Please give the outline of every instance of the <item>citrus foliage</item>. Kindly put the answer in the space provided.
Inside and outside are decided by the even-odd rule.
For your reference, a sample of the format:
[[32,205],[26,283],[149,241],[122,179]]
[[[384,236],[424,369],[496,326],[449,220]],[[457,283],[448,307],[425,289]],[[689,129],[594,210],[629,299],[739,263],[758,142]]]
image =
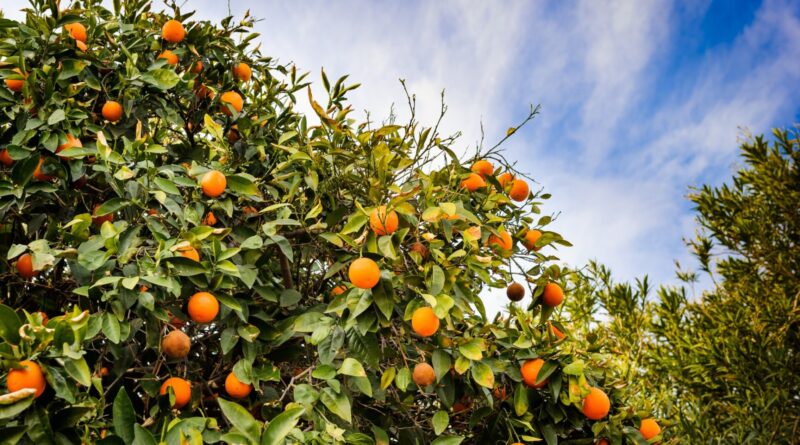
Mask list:
[[[665,443],[795,443],[800,420],[797,393],[800,388],[800,339],[798,335],[800,287],[797,272],[799,267],[800,209],[800,146],[796,133],[775,129],[771,139],[748,136],[740,146],[744,166],[734,175],[732,183],[716,187],[704,186],[690,194],[702,231],[689,244],[701,268],[698,272],[679,270],[678,275],[687,286],[662,286],[654,296],[646,277],[633,285],[614,282],[608,269],[593,263],[579,273],[570,274],[573,289],[565,305],[575,333],[583,339],[595,339],[600,352],[611,354],[606,368],[616,373],[616,381],[628,388],[625,401],[652,412],[663,419]],[[704,274],[710,288],[695,298],[691,288]],[[591,322],[599,313],[608,321],[599,326]],[[642,430],[654,429],[643,417]]]
[[[579,345],[546,323],[565,298],[553,247],[569,244],[547,228],[551,217],[532,218],[548,195],[534,194],[494,147],[483,156],[493,161],[470,171],[473,159],[461,161],[451,148],[454,141],[416,123],[378,125],[353,119],[345,95],[356,86],[322,77],[325,106],[313,98],[306,77],[252,49],[251,20],[191,21],[192,14],[153,12],[146,0],[117,0],[110,11],[89,1],[61,11],[55,1],[34,0],[23,23],[0,19],[2,75],[8,88],[0,90],[3,171],[0,183],[4,280],[0,310],[0,349],[8,388],[29,359],[40,367],[47,384],[43,392],[25,387],[1,397],[0,415],[3,437],[47,443],[357,443],[493,443],[609,439],[613,443],[644,443],[602,366]],[[510,305],[510,316],[488,321],[479,294],[487,286],[506,287],[513,279],[510,266],[534,300],[527,308]],[[308,98],[315,116],[295,112],[297,100]],[[523,362],[541,359],[535,376],[520,371]]]

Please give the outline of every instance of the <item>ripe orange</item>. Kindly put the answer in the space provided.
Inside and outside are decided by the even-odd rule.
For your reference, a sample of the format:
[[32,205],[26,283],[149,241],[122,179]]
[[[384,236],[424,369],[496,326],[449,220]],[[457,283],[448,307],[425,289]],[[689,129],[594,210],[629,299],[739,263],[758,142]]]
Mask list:
[[[93,216],[92,221],[95,226],[102,226],[103,223],[108,222],[112,222],[114,218],[113,212],[105,215],[99,216]],[[102,204],[98,203],[93,206],[93,215],[97,214],[98,209]]]
[[189,300],[187,310],[189,315],[192,320],[198,323],[207,323],[213,321],[216,317],[219,311],[219,304],[216,298],[211,293],[205,292],[197,292]]
[[542,296],[542,303],[550,307],[555,307],[559,305],[563,302],[564,296],[563,290],[558,284],[554,283],[549,283],[545,285],[544,290]]
[[198,99],[213,98],[213,92],[203,84],[200,84],[195,87],[195,95],[196,95]]
[[222,107],[223,112],[228,115],[232,115],[231,110],[224,104],[228,104],[238,113],[242,112],[243,107],[243,98],[237,93],[233,91],[227,91],[221,95],[220,100]]
[[224,386],[227,393],[233,398],[237,399],[241,399],[247,397],[251,392],[253,388],[252,385],[243,383],[237,378],[233,372],[230,372],[228,376],[226,377]]
[[434,383],[436,378],[434,370],[432,366],[425,362],[416,364],[413,370],[412,379],[414,383],[422,387],[425,387]]
[[214,226],[217,222],[217,220],[213,212],[209,211],[206,215],[203,221],[203,224],[210,226]]
[[[82,147],[82,142],[77,138],[70,134],[67,134],[65,143],[58,146],[56,150],[56,154],[68,148],[77,147]],[[69,159],[64,157],[58,156],[62,159]]]
[[513,247],[513,241],[511,235],[502,227],[498,230],[499,236],[493,234],[487,239],[487,243],[490,247],[503,249],[504,250],[511,250]]
[[594,444],[597,445],[610,445],[608,440],[604,438],[603,438],[599,440]]
[[520,283],[514,282],[508,286],[507,291],[507,297],[512,301],[519,301],[523,299],[525,295],[525,289]]
[[157,59],[166,59],[167,63],[167,64],[172,65],[174,66],[178,64],[179,60],[178,56],[171,51],[169,50],[165,50],[160,54],[158,55]]
[[522,179],[514,179],[511,183],[509,194],[509,197],[513,200],[519,202],[524,201],[528,198],[529,194],[529,187],[526,181]]
[[607,416],[610,409],[610,400],[604,391],[593,386],[590,390],[590,394],[583,399],[583,412],[586,417],[592,420],[600,420]]
[[185,246],[177,249],[183,257],[190,259],[194,261],[199,262],[200,258],[198,251],[194,247],[190,246]]
[[508,172],[507,172],[505,173],[504,173],[498,177],[498,181],[501,187],[505,190],[506,185],[511,181],[514,179],[514,175]]
[[87,38],[87,31],[84,25],[76,22],[77,23],[71,23],[64,26],[64,28],[70,35],[74,40],[79,41],[85,43]]
[[493,165],[488,161],[484,160],[480,160],[472,164],[471,171],[479,175],[483,178],[487,176],[491,176],[494,170]]
[[652,418],[642,420],[639,430],[645,440],[649,440],[656,436],[660,434],[661,429],[658,423]]
[[165,395],[169,392],[166,391],[171,387],[174,393],[175,401],[172,407],[176,409],[180,409],[187,405],[191,398],[191,384],[187,381],[178,377],[170,377],[162,385],[159,391],[160,395]]
[[38,271],[33,269],[32,258],[30,254],[26,253],[21,255],[17,261],[16,267],[18,272],[20,276],[26,279],[30,279],[38,275]]
[[252,71],[248,64],[244,63],[245,62],[241,62],[233,66],[233,73],[235,78],[240,81],[246,82],[251,79]]
[[88,50],[88,47],[84,42],[80,41],[76,41],[76,46],[80,51],[85,52]]
[[[5,79],[5,84],[8,89],[14,92],[20,92],[23,88],[25,80],[23,79]],[[27,78],[27,73],[23,74],[18,67],[12,70],[18,74],[23,75],[23,77]]]
[[349,265],[348,276],[353,285],[361,289],[370,289],[376,286],[380,280],[381,271],[376,262],[368,258],[358,258]]
[[418,241],[413,244],[412,245],[409,250],[411,252],[415,252],[419,254],[423,260],[427,259],[429,255],[429,250],[422,242]]
[[8,167],[12,166],[14,162],[12,158],[10,156],[8,149],[3,149],[0,153],[0,162],[7,167]]
[[41,155],[39,162],[33,173],[33,178],[38,181],[50,181],[56,178],[51,175],[44,174],[42,171],[42,166],[44,165],[45,157]]
[[524,383],[529,386],[538,389],[544,387],[548,383],[547,379],[537,384],[536,381],[540,371],[545,362],[541,358],[526,360],[521,367],[521,373]]
[[203,61],[199,60],[192,66],[191,73],[196,74],[197,74],[201,73],[204,67]]
[[461,187],[464,188],[470,192],[473,192],[480,188],[487,186],[485,180],[479,174],[475,173],[471,173],[468,177],[461,182]]
[[417,334],[423,337],[429,337],[436,333],[440,325],[440,320],[435,314],[432,308],[428,307],[422,307],[415,310],[412,316],[412,330]]
[[7,379],[8,392],[14,392],[26,388],[30,388],[35,390],[34,398],[38,398],[43,393],[46,386],[45,378],[40,366],[35,362],[28,360],[24,360],[19,363],[19,368],[12,369],[8,372]]
[[208,197],[215,198],[224,193],[227,185],[227,181],[224,174],[217,170],[212,170],[203,175],[201,182],[201,187],[204,194]]
[[530,250],[538,251],[540,249],[535,246],[536,242],[541,238],[542,234],[539,230],[533,229],[532,230],[528,230],[525,234],[523,243],[526,248]]
[[369,217],[370,225],[371,228],[376,235],[388,235],[392,234],[397,230],[399,223],[398,214],[393,210],[387,214],[387,210],[386,206],[379,206],[372,211]]
[[347,291],[347,286],[343,284],[342,284],[335,287],[331,290],[331,295],[335,297],[336,296],[340,295]]
[[180,21],[174,20],[169,20],[163,25],[161,37],[168,42],[173,43],[179,43],[184,39],[185,35],[185,30],[183,26]]
[[115,122],[121,119],[123,113],[123,109],[120,103],[113,101],[107,101],[102,108],[102,115],[107,121]]
[[161,347],[164,354],[169,357],[175,359],[183,359],[187,357],[190,351],[191,343],[189,336],[182,331],[176,329],[168,333],[162,340]]

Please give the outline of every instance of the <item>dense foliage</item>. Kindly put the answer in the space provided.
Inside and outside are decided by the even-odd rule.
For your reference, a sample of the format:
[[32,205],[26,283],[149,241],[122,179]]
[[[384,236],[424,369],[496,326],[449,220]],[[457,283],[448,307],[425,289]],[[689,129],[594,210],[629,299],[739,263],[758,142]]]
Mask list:
[[[701,229],[696,239],[688,242],[700,266],[698,271],[678,270],[678,275],[687,285],[661,287],[655,296],[646,278],[633,285],[614,282],[609,270],[594,263],[572,276],[572,298],[566,303],[576,337],[595,338],[602,350],[615,352],[614,370],[621,372],[621,383],[629,386],[629,404],[649,408],[675,425],[664,434],[675,442],[723,444],[738,443],[766,444],[795,443],[800,422],[800,355],[800,192],[800,144],[796,133],[775,129],[771,138],[747,137],[740,146],[743,164],[731,183],[717,187],[705,186],[690,193]],[[693,287],[699,284],[709,287],[695,297]],[[591,322],[598,315],[607,321],[599,326]]]
[[[564,296],[557,284],[565,284],[554,249],[568,243],[546,227],[552,218],[535,216],[547,195],[532,193],[495,146],[465,160],[452,151],[455,140],[415,121],[413,96],[408,96],[411,119],[404,124],[360,122],[350,117],[345,77],[331,83],[322,72],[323,103],[315,101],[306,76],[261,54],[250,32],[251,19],[226,18],[219,25],[191,19],[192,13],[153,11],[146,0],[115,0],[110,10],[87,0],[62,11],[57,1],[33,0],[23,23],[0,19],[0,108],[0,162],[0,204],[2,268],[0,319],[2,379],[9,391],[0,398],[0,438],[29,443],[373,443],[434,444],[535,442],[588,444],[605,437],[612,443],[646,443],[637,427],[646,413],[625,407],[626,389],[607,357],[590,353],[596,346],[574,343],[564,323],[548,324]],[[478,294],[486,287],[507,287],[515,278],[525,285],[515,288],[535,297],[527,307],[511,304],[509,316],[488,321]],[[315,113],[310,117],[294,111],[297,101],[307,99]]]

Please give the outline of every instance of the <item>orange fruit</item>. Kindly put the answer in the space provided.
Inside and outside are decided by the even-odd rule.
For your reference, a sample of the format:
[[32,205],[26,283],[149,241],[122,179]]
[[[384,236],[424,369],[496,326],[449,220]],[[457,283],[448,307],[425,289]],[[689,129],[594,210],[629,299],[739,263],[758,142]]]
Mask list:
[[9,167],[13,165],[14,161],[10,156],[8,149],[3,149],[0,153],[0,162],[7,167]]
[[501,401],[503,401],[507,399],[507,391],[505,386],[497,386],[497,387],[493,389],[492,394],[495,398]]
[[471,173],[468,177],[461,182],[461,187],[469,191],[469,192],[473,192],[480,188],[485,187],[486,183],[484,179],[479,174],[475,173]]
[[661,431],[659,424],[652,418],[642,420],[639,430],[645,440],[649,440],[659,435]]
[[24,360],[19,363],[19,367],[11,369],[8,373],[7,378],[7,386],[9,392],[14,392],[22,389],[29,388],[35,390],[34,398],[38,398],[43,393],[46,386],[45,378],[40,366],[35,362],[28,360]]
[[526,181],[522,179],[514,179],[511,183],[509,194],[509,197],[513,200],[519,202],[524,201],[528,198],[529,194],[529,187]]
[[103,366],[98,370],[97,374],[99,377],[103,377],[109,374],[109,370],[107,367]]
[[253,388],[252,385],[243,383],[237,378],[233,372],[230,372],[225,381],[225,389],[228,394],[233,398],[237,399],[241,399],[247,397],[251,392]]
[[[23,79],[5,79],[5,84],[8,89],[14,92],[20,92],[23,88],[25,80]],[[27,78],[27,73],[23,74],[18,67],[12,70],[18,74],[23,75],[23,77]]]
[[487,240],[488,245],[493,248],[499,248],[505,250],[511,250],[513,247],[513,241],[510,234],[503,228],[499,228],[498,232],[500,236],[492,234]]
[[121,119],[123,113],[123,109],[121,104],[115,101],[107,101],[102,108],[102,116],[107,120],[111,122],[115,122]]
[[422,307],[415,310],[412,316],[412,330],[417,334],[423,337],[429,337],[436,333],[440,325],[440,320],[435,314],[432,308],[428,307]]
[[532,230],[528,230],[525,234],[523,242],[524,245],[527,249],[537,251],[540,249],[535,246],[536,242],[541,238],[542,234],[539,230],[533,229]]
[[85,52],[88,50],[88,47],[84,42],[80,41],[76,41],[76,46],[80,51]]
[[169,357],[175,359],[182,359],[187,357],[190,351],[191,343],[189,336],[182,331],[177,329],[171,331],[162,339],[161,348],[164,354]]
[[358,258],[349,265],[348,276],[353,285],[361,289],[370,289],[376,286],[380,280],[381,271],[376,262],[368,258]]
[[413,382],[421,387],[425,387],[434,383],[436,378],[434,370],[432,366],[425,362],[416,364],[413,370],[412,377]]
[[399,223],[398,214],[393,210],[387,214],[387,210],[386,206],[379,206],[372,211],[369,217],[370,225],[371,228],[376,235],[388,235],[392,234],[397,230]]
[[229,108],[224,104],[228,104],[238,113],[242,112],[243,106],[243,98],[237,93],[233,91],[227,91],[221,95],[220,100],[222,106],[222,110],[225,114],[230,115],[232,114]]
[[176,329],[180,329],[186,324],[185,321],[178,317],[170,311],[168,311],[167,314],[170,318],[169,323],[171,325]]
[[471,170],[472,172],[477,174],[484,178],[492,175],[494,170],[493,165],[489,161],[483,160],[479,160],[472,165]]
[[512,301],[519,301],[523,299],[525,295],[525,289],[520,283],[514,282],[508,286],[507,291],[507,297]]
[[233,66],[233,73],[235,78],[240,81],[246,82],[251,79],[252,71],[248,64],[244,63],[245,62],[241,62]]
[[200,84],[195,87],[195,95],[196,95],[198,99],[213,98],[213,92],[209,89],[203,84]]
[[610,445],[609,441],[607,439],[603,438],[599,440],[598,440],[595,445]]
[[204,67],[203,61],[199,60],[192,66],[191,73],[197,74],[201,73]]
[[42,311],[38,311],[37,313],[41,316],[42,320],[42,325],[46,325],[48,323],[49,319],[46,313]]
[[217,220],[214,214],[214,213],[209,211],[206,215],[203,221],[204,224],[210,226],[214,226],[217,222]]
[[347,291],[347,286],[343,284],[342,284],[335,287],[331,290],[331,295],[335,297],[336,296],[340,295]]
[[545,285],[544,290],[542,296],[542,302],[547,306],[551,307],[555,307],[559,305],[563,302],[564,296],[563,290],[558,284],[554,283],[549,283]]
[[38,181],[50,181],[56,178],[51,175],[44,174],[42,171],[42,167],[45,161],[45,156],[40,156],[39,162],[33,173],[33,178]]
[[18,272],[20,276],[26,279],[30,279],[38,275],[38,271],[33,269],[32,258],[30,254],[26,253],[21,255],[17,261],[16,267]]
[[201,187],[204,194],[208,197],[215,198],[224,193],[227,185],[227,181],[224,174],[217,170],[212,170],[203,175],[201,182]]
[[205,292],[198,292],[190,297],[187,309],[189,315],[192,320],[198,323],[207,323],[213,321],[216,317],[219,311],[219,304],[216,298],[211,293]]
[[172,65],[174,66],[178,64],[179,60],[178,56],[171,51],[170,50],[166,50],[159,54],[157,58],[158,59],[166,59],[167,63],[167,64]]
[[537,384],[536,382],[540,371],[545,362],[542,359],[538,358],[525,361],[521,367],[521,373],[524,383],[529,386],[536,389],[543,388],[548,383],[547,379]]
[[[77,138],[70,134],[67,134],[65,143],[58,146],[56,150],[56,154],[68,148],[77,147],[82,147],[82,142]],[[67,159],[67,158],[59,156],[62,159]]]
[[159,392],[160,395],[167,395],[168,388],[172,388],[175,397],[175,401],[172,407],[176,409],[182,408],[191,400],[191,384],[187,381],[178,377],[170,377],[162,385]]
[[79,41],[85,43],[87,38],[87,31],[84,25],[76,22],[77,23],[71,23],[64,26],[64,28],[70,35],[74,40]]
[[162,38],[168,42],[173,43],[179,43],[184,39],[185,35],[185,30],[182,24],[178,21],[173,19],[168,21],[163,25],[161,34]]
[[610,409],[610,400],[604,391],[593,386],[590,390],[590,394],[583,399],[583,412],[586,417],[592,420],[600,420],[607,416]]
[[504,189],[508,183],[514,179],[514,175],[508,172],[502,174],[498,177],[498,181],[501,187]]
[[190,259],[194,261],[199,262],[200,258],[198,251],[194,247],[190,246],[185,246],[177,249],[183,257]]
[[[102,216],[93,216],[92,219],[93,224],[99,227],[105,222],[112,222],[114,218],[113,212]],[[93,215],[96,215],[98,209],[102,204],[98,203],[93,206]]]
[[409,250],[411,252],[415,252],[419,254],[423,260],[427,259],[429,255],[429,250],[422,242],[418,241],[414,243],[413,243]]
[[154,208],[150,208],[145,212],[150,216],[158,216],[158,211]]

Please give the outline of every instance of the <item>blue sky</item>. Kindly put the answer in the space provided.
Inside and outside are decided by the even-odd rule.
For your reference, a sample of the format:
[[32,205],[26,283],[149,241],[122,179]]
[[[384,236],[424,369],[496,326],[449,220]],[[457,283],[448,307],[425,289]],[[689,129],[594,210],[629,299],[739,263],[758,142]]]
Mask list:
[[[593,257],[610,266],[619,278],[627,279],[648,274],[658,283],[674,280],[674,261],[691,262],[681,238],[692,236],[696,227],[686,196],[689,186],[726,181],[738,166],[737,143],[742,127],[759,134],[774,126],[792,126],[800,117],[800,2],[773,0],[758,1],[702,0],[685,2],[625,0],[615,1],[579,0],[571,2],[515,1],[302,1],[230,1],[233,14],[240,15],[247,9],[262,20],[257,26],[264,52],[311,72],[314,80],[323,66],[330,77],[346,74],[363,86],[350,96],[357,110],[371,110],[373,117],[386,116],[393,102],[403,117],[404,98],[398,79],[403,77],[417,97],[420,119],[431,124],[436,116],[440,91],[445,88],[449,111],[443,130],[464,132],[457,149],[473,150],[483,122],[487,143],[493,143],[526,113],[529,102],[543,105],[542,114],[507,143],[508,155],[553,195],[544,210],[561,213],[553,227],[576,245],[561,252],[564,261],[580,265]],[[188,0],[183,9],[196,9],[201,17],[218,18],[226,13],[219,0]],[[487,306],[497,309],[506,301],[498,295],[488,295]],[[0,7],[8,13],[18,8],[18,0],[0,0]]]

